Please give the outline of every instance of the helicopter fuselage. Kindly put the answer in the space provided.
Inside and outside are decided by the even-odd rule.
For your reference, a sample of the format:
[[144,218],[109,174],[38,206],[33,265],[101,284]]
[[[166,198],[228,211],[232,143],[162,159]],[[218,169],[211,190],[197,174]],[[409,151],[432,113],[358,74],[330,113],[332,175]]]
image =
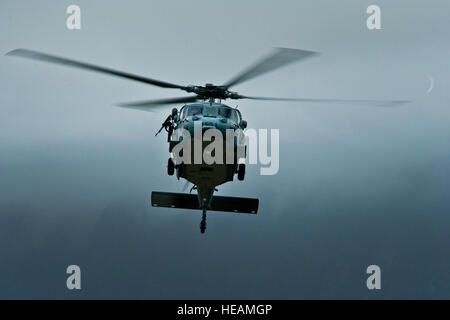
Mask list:
[[[235,173],[238,173],[239,164],[242,160],[242,154],[239,154],[238,147],[245,147],[245,141],[242,130],[245,129],[246,123],[242,118],[239,111],[224,104],[211,102],[204,102],[202,103],[196,103],[183,106],[180,111],[174,119],[174,132],[179,131],[176,140],[169,139],[171,157],[174,159],[173,151],[176,150],[176,146],[183,141],[182,131],[184,130],[189,133],[190,141],[189,146],[190,156],[183,158],[188,160],[181,163],[173,160],[177,178],[183,178],[192,183],[197,190],[200,209],[210,209],[215,187],[229,181],[233,181]],[[204,139],[204,134],[209,129],[215,129],[217,133],[221,132],[223,139],[219,147],[223,149],[219,153],[217,149],[212,151],[208,146],[211,143],[211,139]],[[232,137],[232,158],[227,158],[227,147],[226,142],[227,134],[233,134],[240,129],[239,133]],[[211,151],[218,161],[210,162],[204,160],[203,155],[208,154],[211,155]],[[202,155],[201,160],[195,154],[196,151]]]

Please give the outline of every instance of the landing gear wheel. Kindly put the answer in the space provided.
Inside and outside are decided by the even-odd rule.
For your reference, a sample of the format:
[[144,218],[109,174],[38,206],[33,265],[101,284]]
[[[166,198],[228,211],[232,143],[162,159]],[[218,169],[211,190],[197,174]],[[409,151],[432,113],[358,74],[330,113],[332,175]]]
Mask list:
[[243,181],[245,177],[245,164],[239,164],[238,169],[238,180]]
[[174,164],[171,158],[168,159],[167,171],[168,175],[172,176],[174,174],[175,168]]

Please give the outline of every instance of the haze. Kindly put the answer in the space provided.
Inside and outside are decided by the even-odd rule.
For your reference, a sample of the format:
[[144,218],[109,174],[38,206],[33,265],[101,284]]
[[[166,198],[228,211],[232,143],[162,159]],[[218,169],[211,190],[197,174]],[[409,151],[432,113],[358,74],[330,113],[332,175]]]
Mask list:
[[[449,1],[368,1],[364,0],[326,1],[138,1],[118,3],[80,0],[82,30],[67,30],[65,11],[72,1],[2,1],[0,5],[0,230],[0,299],[16,298],[241,299],[450,298],[449,217],[450,199],[449,52]],[[320,55],[234,87],[240,94],[287,97],[362,99],[406,99],[414,102],[394,108],[283,102],[238,101],[239,107],[250,128],[280,128],[280,170],[276,176],[260,176],[258,166],[248,166],[245,182],[235,181],[219,187],[218,195],[259,197],[261,206],[257,216],[209,212],[207,234],[199,234],[200,212],[150,207],[150,191],[180,192],[185,182],[166,175],[168,147],[164,136],[153,137],[172,106],[150,113],[114,107],[117,102],[183,96],[181,91],[158,88],[94,73],[2,56],[17,47],[34,49],[181,84],[221,84],[277,46],[317,51]],[[82,291],[69,291],[66,287],[66,267],[72,263],[82,267]],[[369,291],[366,286],[366,267],[372,264],[381,266],[382,290]],[[370,31],[366,26],[366,8],[373,3],[381,7],[382,29]],[[435,87],[428,93],[432,77]]]

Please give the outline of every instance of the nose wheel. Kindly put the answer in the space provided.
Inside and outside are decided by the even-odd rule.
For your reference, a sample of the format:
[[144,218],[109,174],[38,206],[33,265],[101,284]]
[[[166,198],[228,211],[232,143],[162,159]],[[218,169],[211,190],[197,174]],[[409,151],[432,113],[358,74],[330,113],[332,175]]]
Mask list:
[[202,219],[200,225],[200,230],[202,234],[204,234],[206,230],[206,209],[203,209]]
[[168,175],[172,176],[174,174],[175,170],[175,166],[171,158],[168,159],[167,171]]
[[245,164],[241,164],[243,163],[239,164],[238,169],[238,180],[243,181],[245,177]]

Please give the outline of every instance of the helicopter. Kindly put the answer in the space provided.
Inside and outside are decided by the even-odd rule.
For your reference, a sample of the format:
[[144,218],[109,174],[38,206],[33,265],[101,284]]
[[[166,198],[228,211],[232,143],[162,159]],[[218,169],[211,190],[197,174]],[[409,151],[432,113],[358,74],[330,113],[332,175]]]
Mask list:
[[[181,109],[174,108],[162,124],[156,136],[164,129],[167,133],[167,139],[170,156],[167,163],[167,173],[171,176],[176,174],[177,179],[183,178],[194,185],[191,190],[197,190],[197,195],[182,193],[152,192],[151,199],[152,206],[157,207],[177,208],[197,210],[202,210],[202,219],[200,225],[201,234],[206,232],[206,214],[208,210],[253,214],[257,214],[260,199],[235,197],[213,196],[217,186],[233,180],[236,174],[241,182],[245,177],[245,165],[246,149],[243,132],[247,127],[247,121],[243,119],[240,111],[222,103],[222,100],[231,100],[246,99],[266,101],[292,101],[314,103],[349,103],[382,106],[391,106],[410,102],[405,100],[357,100],[265,97],[241,95],[229,88],[289,64],[316,56],[318,53],[313,51],[285,48],[275,48],[273,52],[242,71],[222,85],[216,85],[209,83],[202,85],[180,85],[133,74],[27,49],[17,49],[10,51],[6,55],[31,59],[88,70],[110,75],[164,88],[178,89],[192,94],[188,96],[154,100],[137,101],[118,104],[122,107],[148,111],[157,106],[171,105],[176,104],[182,105]],[[225,163],[186,163],[175,161],[173,154],[174,149],[185,139],[173,139],[173,133],[182,129],[192,133],[195,129],[195,124],[199,124],[202,132],[208,129],[240,131],[239,138],[233,141],[233,151],[241,150],[233,156],[233,161]],[[205,151],[206,146],[203,142],[200,150]]]

